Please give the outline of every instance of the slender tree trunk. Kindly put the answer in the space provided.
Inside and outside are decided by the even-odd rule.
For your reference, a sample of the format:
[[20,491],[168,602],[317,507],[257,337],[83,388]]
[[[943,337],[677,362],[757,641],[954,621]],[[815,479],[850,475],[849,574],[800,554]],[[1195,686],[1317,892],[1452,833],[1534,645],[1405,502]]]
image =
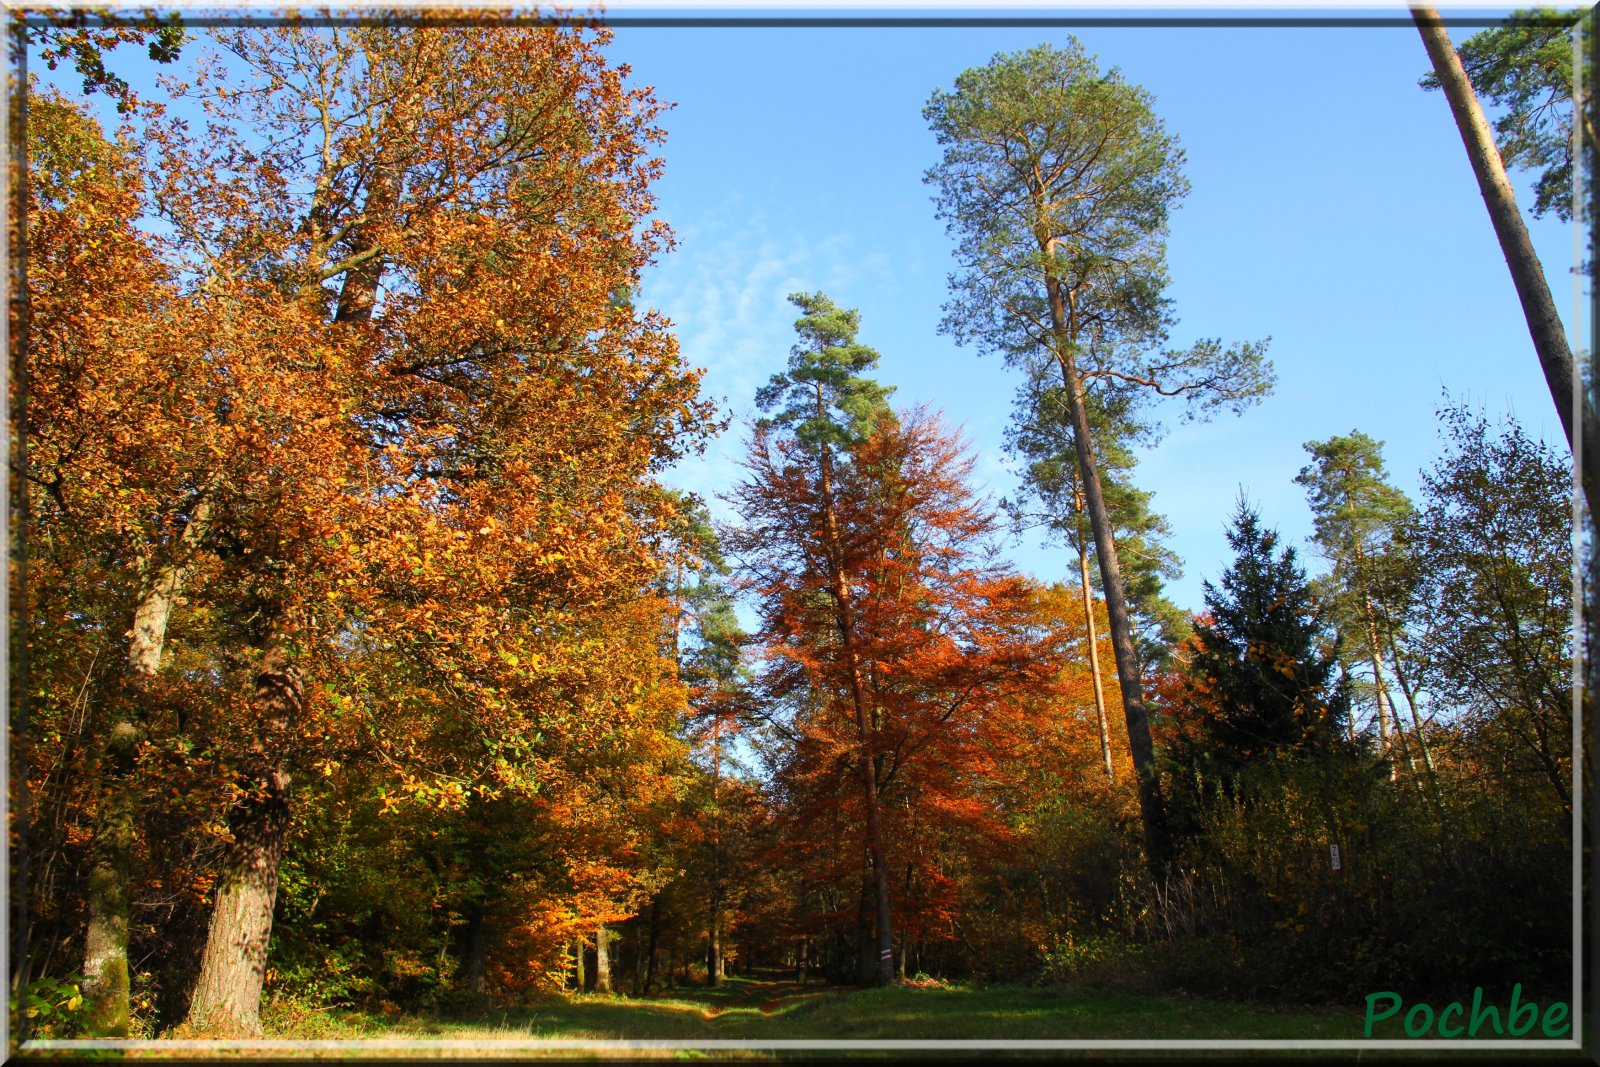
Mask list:
[[467,926],[463,969],[467,989],[470,993],[481,994],[484,988],[486,969],[486,951],[487,947],[485,905],[481,899],[472,903]]
[[863,877],[858,903],[856,926],[856,983],[866,986],[877,984],[877,963],[873,956],[875,945],[871,915],[874,879],[869,865]]
[[595,992],[608,994],[612,992],[610,946],[613,935],[604,924],[598,924],[596,930]]
[[[1110,742],[1104,691],[1101,675],[1089,574],[1087,542],[1080,524],[1078,544],[1079,566],[1088,653],[1093,686],[1094,701],[1104,766],[1108,781],[1116,781]],[[1078,495],[1081,513],[1081,494]]]
[[[1382,747],[1389,761],[1391,782],[1398,778],[1398,770],[1389,751],[1391,743],[1391,729],[1397,736],[1401,733],[1398,717],[1395,717],[1391,728],[1391,705],[1382,670],[1382,661],[1375,614],[1370,599],[1363,595],[1362,601],[1367,627],[1368,650],[1373,674]],[[1406,756],[1408,763],[1414,762],[1407,745]],[[1361,562],[1359,547],[1357,553],[1357,564]]]
[[260,1034],[259,1007],[289,812],[289,742],[303,704],[303,679],[282,646],[271,647],[259,665],[253,704],[257,720],[257,736],[252,746],[246,796],[236,803],[227,820],[233,839],[216,882],[214,907],[200,969],[185,1026],[192,1033],[209,1036],[256,1036]]
[[720,780],[720,719],[718,725],[713,727],[719,733],[714,737],[712,799],[711,870],[709,901],[707,963],[707,986],[718,986],[722,977],[722,964],[720,940],[721,910],[720,829],[720,810],[718,806],[718,787]]
[[642,934],[643,921],[641,916],[635,916],[632,926],[632,962],[631,995],[638,998],[647,992],[644,982],[644,958],[645,940]]
[[[1064,377],[1088,516],[1095,541],[1131,751],[1138,782],[1146,854],[1152,877],[1163,883],[1170,858],[1170,842],[1132,632],[1132,627],[1107,509],[1093,452],[1082,386],[1075,364],[1075,333],[1058,280],[1049,279],[1047,288],[1055,345],[1055,357]],[[1045,250],[1048,255],[1055,253],[1053,240]]]
[[651,902],[645,982],[646,993],[652,992],[655,984],[658,963],[660,924],[660,898],[659,893],[652,897]]
[[574,933],[574,987],[577,992],[586,992],[585,956],[586,950],[584,938],[581,933]]
[[1416,738],[1434,789],[1437,795],[1438,786],[1435,775],[1435,765],[1423,731],[1423,727],[1418,710],[1415,689],[1410,684],[1402,665],[1398,649],[1390,642],[1389,649],[1396,679],[1406,700],[1412,724],[1412,733]]
[[1450,106],[1520,300],[1537,355],[1569,445],[1573,445],[1581,470],[1583,492],[1591,513],[1597,513],[1594,481],[1600,458],[1600,425],[1576,375],[1570,348],[1544,274],[1516,204],[1514,193],[1480,103],[1439,14],[1433,7],[1414,6],[1410,9],[1441,87]]
[[122,718],[108,730],[105,787],[94,832],[82,988],[88,1033],[110,1037],[128,1036],[130,1023],[130,976],[127,955],[129,924],[129,886],[138,849],[136,747],[141,735],[150,682],[159,673],[169,621],[191,571],[187,559],[208,531],[215,483],[203,488],[179,537],[173,559],[148,573],[128,636],[127,681],[121,702]]

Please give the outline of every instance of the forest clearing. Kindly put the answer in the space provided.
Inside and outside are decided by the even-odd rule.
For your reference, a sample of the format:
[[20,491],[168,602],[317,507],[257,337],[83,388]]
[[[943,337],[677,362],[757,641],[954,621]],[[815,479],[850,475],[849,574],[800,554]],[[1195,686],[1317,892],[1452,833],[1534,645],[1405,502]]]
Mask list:
[[[1318,186],[1331,206],[1244,227],[1228,197],[1261,200],[1328,165],[1260,166],[1229,140],[1257,127],[1203,115],[1135,45],[1190,50],[1189,28],[888,26],[926,45],[882,68],[841,58],[877,33],[820,18],[780,44],[769,29],[473,10],[229,15],[39,9],[17,22],[17,181],[10,475],[10,1051],[50,1057],[296,1055],[564,1055],[575,1041],[685,1041],[640,1054],[787,1055],[704,1042],[931,1040],[1047,1056],[1029,1041],[1511,1043],[1553,1057],[1579,1048],[1579,800],[1593,784],[1581,728],[1597,425],[1581,327],[1593,256],[1572,234],[1595,145],[1577,11],[1501,12],[1454,26],[1418,6],[1369,31],[1382,46],[1337,101],[1300,82],[1272,107],[1337,115],[1451,185],[1430,205]],[[1287,63],[1242,21],[1207,46]],[[839,120],[780,128],[747,108],[800,115],[803,100]],[[764,230],[783,204],[812,219],[779,241]],[[748,101],[724,82],[749,63],[769,68]],[[836,165],[859,136],[882,148],[873,167]],[[1333,118],[1318,150],[1349,151]],[[1314,244],[1300,279],[1281,257]]]

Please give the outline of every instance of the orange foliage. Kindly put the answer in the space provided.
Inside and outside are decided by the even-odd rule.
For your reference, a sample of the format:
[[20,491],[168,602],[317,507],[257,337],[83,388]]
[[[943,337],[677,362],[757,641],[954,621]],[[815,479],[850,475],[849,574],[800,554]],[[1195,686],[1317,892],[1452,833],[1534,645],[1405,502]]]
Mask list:
[[920,941],[948,936],[960,906],[959,866],[982,866],[1005,855],[1014,838],[1000,803],[1009,764],[1030,739],[1026,714],[1030,697],[1053,690],[1060,666],[1034,628],[1032,588],[992,556],[993,518],[966,487],[972,464],[959,441],[934,418],[919,410],[901,421],[886,417],[840,467],[834,497],[844,548],[843,566],[857,610],[855,645],[872,714],[872,732],[863,746],[850,708],[849,668],[825,602],[828,572],[820,556],[822,511],[815,480],[795,447],[757,431],[748,465],[752,478],[739,487],[736,498],[748,525],[731,539],[761,604],[766,695],[791,708],[774,785],[788,825],[783,842],[785,862],[812,884],[857,886],[864,872],[864,815],[857,768],[864,752],[877,763],[893,899],[905,937]]

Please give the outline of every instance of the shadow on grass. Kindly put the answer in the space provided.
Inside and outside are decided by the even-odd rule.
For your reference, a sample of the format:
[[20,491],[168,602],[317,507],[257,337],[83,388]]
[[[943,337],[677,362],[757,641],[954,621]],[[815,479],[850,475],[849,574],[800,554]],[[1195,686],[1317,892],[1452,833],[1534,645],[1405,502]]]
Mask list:
[[[277,1037],[386,1037],[427,1041],[582,1040],[704,1040],[873,1039],[978,1040],[1011,1039],[1361,1040],[1363,1014],[1360,1006],[1290,1008],[1118,992],[1023,987],[850,989],[732,978],[718,989],[678,988],[645,998],[593,994],[554,996],[516,1008],[464,1017],[346,1018],[341,1032],[291,1033],[279,1028]],[[757,1058],[786,1058],[768,1052]]]

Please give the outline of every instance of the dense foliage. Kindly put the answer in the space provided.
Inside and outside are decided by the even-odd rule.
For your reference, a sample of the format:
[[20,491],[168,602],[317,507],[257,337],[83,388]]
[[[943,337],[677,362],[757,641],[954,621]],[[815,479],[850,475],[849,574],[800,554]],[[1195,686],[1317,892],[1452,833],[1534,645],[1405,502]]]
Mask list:
[[[1134,448],[1161,436],[1155,394],[1242,409],[1271,384],[1260,344],[1168,351],[1164,219],[1187,185],[1149,98],[1073,45],[1005,55],[934,96],[926,112],[948,153],[933,175],[963,258],[947,328],[1025,369],[1011,442],[1024,488],[1009,510],[1076,550],[1070,581],[1044,585],[1007,565],[998,508],[973,488],[974,456],[935,411],[891,405],[858,311],[797,292],[796,345],[764,388],[724,524],[665,474],[721,427],[663,317],[633,301],[642,271],[672,246],[653,210],[661,104],[605,60],[606,30],[536,23],[224,28],[167,106],[135,97],[99,63],[118,40],[170,61],[180,42],[165,22],[94,25],[62,16],[34,42],[116,97],[124,125],[107,133],[81,101],[31,86],[23,205],[28,273],[16,409],[27,434],[12,462],[24,551],[12,605],[20,898],[28,918],[13,973],[15,1020],[46,1036],[287,1034],[327,1009],[464,1013],[586,990],[643,996],[761,966],[806,981],[869,985],[934,976],[1339,1000],[1387,987],[1420,996],[1473,984],[1559,988],[1569,974],[1573,773],[1571,464],[1513,422],[1447,403],[1441,449],[1414,502],[1389,483],[1379,443],[1361,432],[1305,445],[1319,575],[1243,501],[1227,535],[1234,557],[1189,619],[1161,591],[1180,565],[1135,478]],[[1054,183],[1008,216],[983,207],[1006,152],[982,140],[1020,114]],[[1101,211],[1073,193],[1073,159],[1123,185]],[[176,114],[182,99],[209,116],[203,135]],[[1117,151],[1076,159],[1095,136]]]

